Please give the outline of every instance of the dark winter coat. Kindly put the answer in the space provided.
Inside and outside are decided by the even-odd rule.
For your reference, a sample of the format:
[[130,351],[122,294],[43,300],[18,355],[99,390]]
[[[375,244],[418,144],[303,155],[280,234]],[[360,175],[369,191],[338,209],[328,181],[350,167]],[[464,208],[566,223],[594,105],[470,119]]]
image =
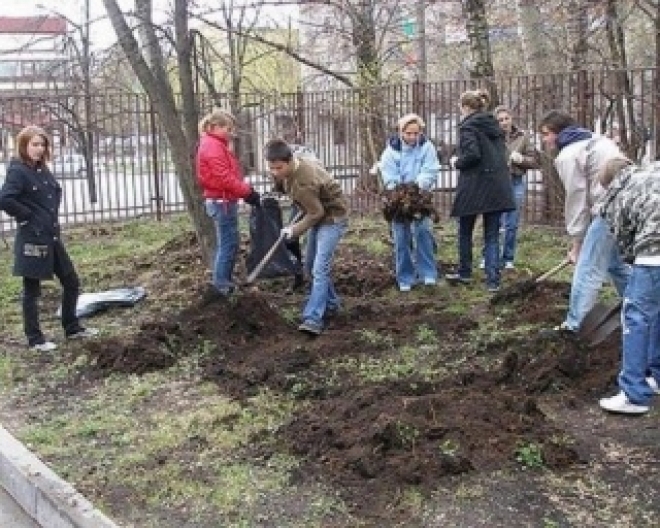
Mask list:
[[510,211],[516,208],[513,193],[505,143],[504,133],[495,118],[489,113],[476,112],[463,119],[459,125],[459,141],[455,166],[459,171],[456,194],[450,215],[457,217],[502,211]]
[[60,226],[58,220],[58,214],[62,192],[61,187],[47,167],[43,165],[31,166],[15,158],[10,163],[4,184],[0,190],[0,209],[15,219],[18,225],[14,246],[14,275],[38,279],[51,279],[54,272],[55,254],[57,256],[61,273],[65,275],[74,271],[73,265],[60,239]]

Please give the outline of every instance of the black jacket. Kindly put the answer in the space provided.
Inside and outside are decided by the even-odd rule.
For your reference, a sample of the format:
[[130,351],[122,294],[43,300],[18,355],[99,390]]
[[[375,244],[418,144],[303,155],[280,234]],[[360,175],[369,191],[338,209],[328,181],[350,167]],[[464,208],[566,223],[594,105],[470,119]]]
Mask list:
[[511,211],[516,208],[507,160],[504,133],[491,113],[476,112],[463,119],[459,125],[459,141],[455,166],[459,171],[456,194],[450,215],[456,217],[495,212]]
[[0,190],[0,208],[17,221],[18,226],[14,246],[14,275],[39,279],[51,279],[54,272],[54,262],[57,254],[60,272],[64,274],[75,271],[61,241],[58,214],[62,193],[61,187],[47,167],[43,165],[32,166],[14,158],[8,168],[5,182]]

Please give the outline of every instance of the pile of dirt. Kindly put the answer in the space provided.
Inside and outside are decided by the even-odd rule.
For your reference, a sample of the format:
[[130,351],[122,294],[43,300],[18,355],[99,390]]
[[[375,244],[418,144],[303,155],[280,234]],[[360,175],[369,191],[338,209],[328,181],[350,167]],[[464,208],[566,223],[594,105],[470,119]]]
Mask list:
[[[587,350],[578,342],[535,334],[487,336],[482,344],[470,337],[484,314],[497,319],[503,329],[543,323],[549,328],[565,311],[565,283],[543,283],[535,295],[505,309],[486,305],[475,307],[473,314],[458,315],[449,311],[446,297],[439,303],[433,295],[426,299],[382,295],[392,284],[390,265],[364,253],[358,246],[341,245],[336,265],[337,288],[347,305],[337,317],[327,322],[327,331],[316,339],[297,332],[292,314],[298,315],[302,298],[284,296],[274,290],[239,294],[233,300],[209,303],[194,301],[182,310],[142,325],[138,333],[125,339],[107,339],[85,344],[91,360],[89,376],[104,376],[114,372],[143,373],[171,366],[183,355],[203,347],[210,351],[203,368],[207,379],[214,381],[223,393],[243,401],[264,388],[285,393],[304,401],[291,421],[278,431],[276,442],[268,442],[269,447],[304,457],[301,472],[310,477],[326,480],[369,500],[354,501],[366,507],[410,483],[431,491],[443,476],[497,469],[520,463],[521,450],[535,448],[546,467],[563,468],[580,460],[579,446],[560,440],[566,437],[540,409],[539,398],[555,393],[574,399],[607,389],[619,360],[617,338],[596,350]],[[414,372],[395,381],[374,381],[349,370],[335,371],[330,362],[336,359],[360,366],[362,362],[395,359],[402,346],[415,346],[418,329],[438,339],[425,342],[424,367],[441,371],[443,364],[458,361],[462,366],[431,382]],[[180,244],[159,254],[166,269],[178,263],[185,267],[193,249],[190,244]],[[258,452],[259,437],[252,442]],[[157,258],[147,265],[157,267]]]
[[440,215],[435,206],[433,198],[433,193],[429,191],[424,191],[415,183],[400,183],[392,190],[384,191],[383,194],[384,201],[383,212],[385,218],[388,222],[395,221],[403,222],[422,219],[420,218],[429,217],[436,223],[440,221]]

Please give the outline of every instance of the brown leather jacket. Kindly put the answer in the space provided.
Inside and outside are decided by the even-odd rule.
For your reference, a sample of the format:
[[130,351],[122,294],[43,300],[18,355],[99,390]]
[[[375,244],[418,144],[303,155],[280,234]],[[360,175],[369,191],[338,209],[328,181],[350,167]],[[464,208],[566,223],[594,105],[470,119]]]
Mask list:
[[508,161],[512,152],[519,152],[523,157],[523,161],[515,165],[509,161],[511,173],[513,177],[520,177],[524,175],[528,169],[538,169],[540,165],[540,159],[539,154],[532,143],[529,138],[525,133],[514,126],[509,134],[505,134],[505,140],[507,151],[507,159]]

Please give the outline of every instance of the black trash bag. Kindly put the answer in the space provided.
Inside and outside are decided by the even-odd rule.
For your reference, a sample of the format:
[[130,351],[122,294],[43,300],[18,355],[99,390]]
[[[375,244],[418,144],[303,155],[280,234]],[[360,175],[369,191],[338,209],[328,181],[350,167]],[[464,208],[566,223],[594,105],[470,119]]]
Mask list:
[[[80,295],[77,302],[76,311],[77,317],[89,317],[95,314],[103,312],[113,307],[131,307],[146,297],[146,290],[142,287],[126,287],[107,291],[92,293],[84,293]],[[58,318],[61,314],[61,306],[57,312]]]
[[[283,226],[282,213],[278,199],[271,197],[264,197],[262,201],[261,207],[252,207],[249,224],[250,238],[250,249],[246,259],[246,266],[249,274],[261,261],[278,239]],[[285,244],[281,244],[270,261],[259,274],[259,278],[271,278],[294,275],[297,270],[297,266]]]

